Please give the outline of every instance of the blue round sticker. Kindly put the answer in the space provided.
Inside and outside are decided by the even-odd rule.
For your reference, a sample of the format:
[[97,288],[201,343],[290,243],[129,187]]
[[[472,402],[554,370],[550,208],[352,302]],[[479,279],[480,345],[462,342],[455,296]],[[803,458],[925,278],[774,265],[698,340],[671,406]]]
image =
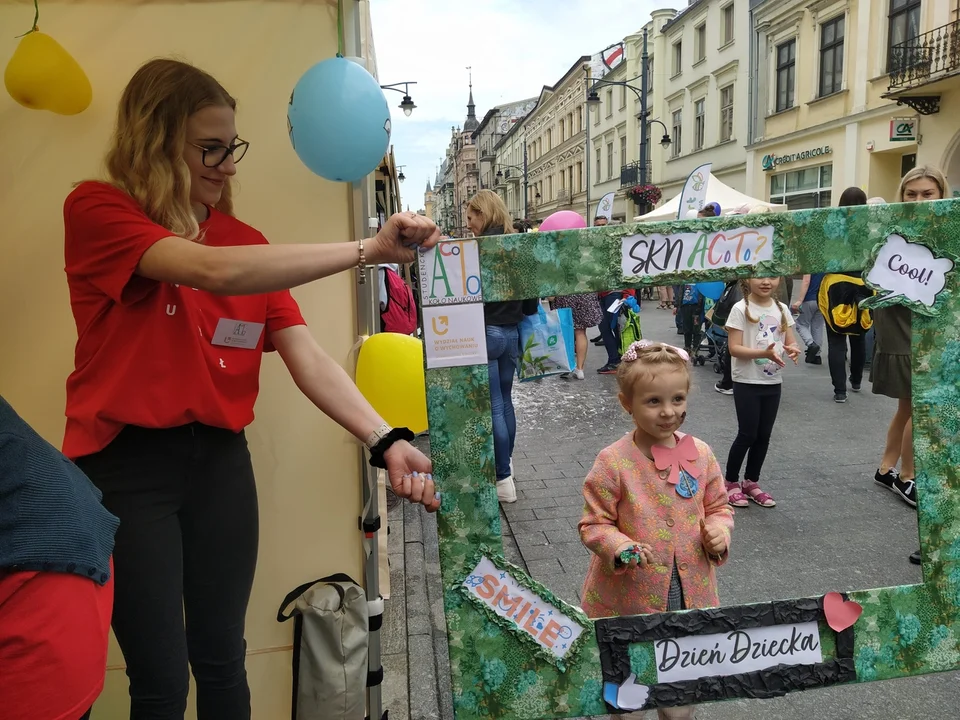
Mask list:
[[679,481],[676,486],[676,490],[677,494],[684,498],[689,499],[693,497],[698,492],[698,481],[684,470],[681,469],[679,476]]

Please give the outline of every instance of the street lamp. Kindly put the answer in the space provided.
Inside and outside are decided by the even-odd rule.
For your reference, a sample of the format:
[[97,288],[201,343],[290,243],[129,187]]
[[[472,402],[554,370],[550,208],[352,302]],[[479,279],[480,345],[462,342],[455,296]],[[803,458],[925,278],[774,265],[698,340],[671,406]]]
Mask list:
[[648,32],[644,27],[641,61],[641,89],[636,88],[625,81],[610,81],[602,79],[598,79],[589,87],[586,102],[588,106],[595,106],[600,104],[600,98],[595,88],[603,86],[619,86],[628,88],[636,94],[641,106],[639,116],[641,121],[639,151],[639,183],[642,187],[647,184],[647,148],[646,135],[647,125],[655,122],[662,126],[665,131],[660,143],[665,150],[671,145],[672,141],[663,122],[658,120],[647,120],[648,111],[647,106],[647,71],[649,58],[647,46]]
[[[417,107],[409,94],[409,85],[417,84],[414,80],[407,82],[401,82],[388,85],[380,85],[381,89],[386,90],[391,90],[403,94],[403,98],[399,107],[408,118],[411,115],[413,110]],[[398,89],[401,84],[405,88],[402,90]]]
[[397,178],[400,183],[401,181],[401,183],[405,181],[405,176],[403,172],[402,173],[402,168],[406,166],[404,165],[400,166],[397,166],[398,174]]

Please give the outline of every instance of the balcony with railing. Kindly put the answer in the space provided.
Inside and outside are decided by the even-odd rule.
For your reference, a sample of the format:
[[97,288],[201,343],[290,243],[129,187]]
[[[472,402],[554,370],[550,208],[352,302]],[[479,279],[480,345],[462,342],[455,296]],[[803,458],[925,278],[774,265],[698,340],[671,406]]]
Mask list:
[[[640,165],[639,160],[631,163],[621,166],[620,177],[620,184],[621,188],[626,187],[632,187],[640,184]],[[648,161],[647,166],[647,170],[646,181],[650,184],[652,176],[652,163]]]
[[522,173],[519,171],[515,171],[511,169],[504,170],[504,176],[507,181],[511,183],[519,183],[522,178]]
[[485,146],[480,149],[480,162],[492,162],[496,160],[496,155],[492,148],[493,147]]
[[[939,112],[939,94],[935,94],[937,89],[934,85],[940,81],[960,74],[960,19],[890,47],[888,63],[889,75],[888,91],[883,97],[895,99],[901,104],[906,104],[922,114],[931,114]],[[914,92],[923,88],[930,94],[919,95]]]

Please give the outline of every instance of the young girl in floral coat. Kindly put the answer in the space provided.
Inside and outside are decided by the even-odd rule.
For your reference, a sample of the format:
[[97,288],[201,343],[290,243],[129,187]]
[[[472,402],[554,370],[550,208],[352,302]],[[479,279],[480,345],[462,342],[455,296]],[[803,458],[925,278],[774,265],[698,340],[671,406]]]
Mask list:
[[[592,618],[711,607],[719,605],[715,568],[727,560],[734,513],[728,505],[722,472],[710,447],[692,436],[678,432],[686,416],[687,397],[690,387],[689,356],[681,349],[643,339],[630,346],[618,370],[619,400],[635,421],[636,430],[600,452],[583,486],[585,509],[578,527],[582,542],[593,554],[581,594],[583,609]],[[693,707],[659,710],[659,718],[680,719],[693,718]]]

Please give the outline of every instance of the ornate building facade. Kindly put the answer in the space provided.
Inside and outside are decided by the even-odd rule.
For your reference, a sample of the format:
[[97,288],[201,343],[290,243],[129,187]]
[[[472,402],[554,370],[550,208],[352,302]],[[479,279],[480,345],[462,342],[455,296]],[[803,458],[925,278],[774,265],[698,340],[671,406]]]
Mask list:
[[541,219],[559,210],[570,210],[586,214],[585,139],[584,125],[586,92],[591,56],[581,56],[555,85],[543,87],[536,106],[524,119],[522,123],[526,143],[527,161],[528,212],[531,219]]

